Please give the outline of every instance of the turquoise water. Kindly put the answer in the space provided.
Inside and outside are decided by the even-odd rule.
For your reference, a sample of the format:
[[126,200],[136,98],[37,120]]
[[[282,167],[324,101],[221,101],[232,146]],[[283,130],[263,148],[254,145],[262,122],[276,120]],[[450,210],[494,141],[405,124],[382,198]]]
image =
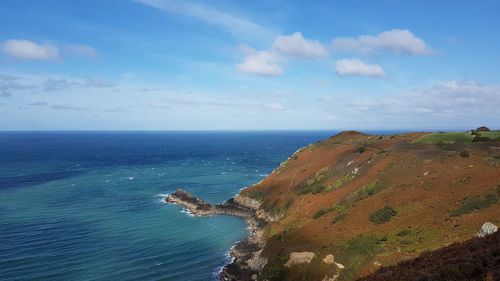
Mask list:
[[172,192],[179,186],[215,204],[234,195],[243,187],[259,181],[298,148],[329,136],[330,132],[71,132],[0,132],[0,280],[212,280],[217,278],[218,271],[228,261],[227,250],[246,235],[245,225],[241,220],[230,217],[196,218],[185,215],[180,207],[162,203],[162,195]]

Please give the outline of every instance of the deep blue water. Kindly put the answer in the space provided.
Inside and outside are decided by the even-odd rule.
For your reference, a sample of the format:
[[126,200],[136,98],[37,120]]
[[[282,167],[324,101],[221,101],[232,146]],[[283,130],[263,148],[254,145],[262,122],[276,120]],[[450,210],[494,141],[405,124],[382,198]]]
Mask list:
[[221,266],[227,262],[226,253],[231,246],[246,235],[245,224],[238,219],[230,217],[194,218],[182,213],[179,207],[162,203],[161,194],[171,193],[178,187],[183,187],[213,203],[219,202],[232,196],[242,188],[260,180],[298,148],[329,136],[334,132],[0,132],[0,280],[213,280]]

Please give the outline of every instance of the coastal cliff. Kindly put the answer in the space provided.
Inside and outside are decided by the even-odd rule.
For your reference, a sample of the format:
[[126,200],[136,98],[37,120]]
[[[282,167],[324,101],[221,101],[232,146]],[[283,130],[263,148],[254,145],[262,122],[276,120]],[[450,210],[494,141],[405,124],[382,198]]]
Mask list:
[[259,209],[260,205],[258,201],[238,195],[220,204],[213,205],[193,196],[192,194],[182,189],[178,189],[173,193],[165,197],[165,202],[180,205],[193,215],[203,217],[219,215],[225,215],[238,217],[244,219],[247,224],[249,232],[249,236],[243,240],[238,242],[231,248],[230,254],[234,261],[224,267],[221,273],[221,280],[227,281],[246,280],[255,280],[267,262],[267,259],[259,256],[265,244],[263,236],[263,229],[266,224],[271,221],[270,217],[266,215]]
[[181,205],[196,216],[230,215],[240,217],[248,223],[250,236],[231,248],[232,263],[225,266],[221,274],[221,280],[264,280],[271,281],[286,280],[351,281],[371,274],[457,242],[464,242],[477,235],[477,231],[485,221],[500,224],[500,144],[497,137],[500,133],[496,130],[488,140],[476,141],[467,133],[415,133],[376,136],[347,130],[330,138],[299,149],[262,181],[244,189],[236,196],[220,204],[212,205],[180,189],[165,198],[167,202]]

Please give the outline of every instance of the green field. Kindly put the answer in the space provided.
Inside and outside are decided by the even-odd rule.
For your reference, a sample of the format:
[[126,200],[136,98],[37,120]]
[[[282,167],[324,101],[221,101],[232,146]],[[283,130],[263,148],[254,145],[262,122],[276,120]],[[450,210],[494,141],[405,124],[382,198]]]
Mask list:
[[[424,135],[414,141],[417,143],[425,143],[429,144],[444,143],[471,143],[475,136],[468,132],[442,132],[438,133],[432,133]],[[478,132],[482,137],[486,137],[498,141],[500,138],[500,131],[490,131],[488,132]]]

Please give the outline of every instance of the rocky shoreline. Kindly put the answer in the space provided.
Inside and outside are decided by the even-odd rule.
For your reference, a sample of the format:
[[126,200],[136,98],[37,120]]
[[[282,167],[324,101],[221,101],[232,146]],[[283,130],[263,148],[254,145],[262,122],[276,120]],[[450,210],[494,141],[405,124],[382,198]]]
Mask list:
[[210,204],[200,199],[195,197],[190,193],[182,189],[177,189],[174,193],[170,194],[165,198],[165,202],[179,205],[185,208],[194,216],[205,217],[219,215],[225,215],[238,217],[244,219],[248,225],[249,233],[248,237],[236,243],[230,250],[230,254],[233,259],[232,262],[224,266],[220,275],[220,280],[227,281],[237,281],[256,280],[262,269],[267,264],[267,259],[260,256],[260,254],[265,245],[262,229],[267,223],[276,219],[259,209],[260,203],[256,200],[238,195],[220,204]]

